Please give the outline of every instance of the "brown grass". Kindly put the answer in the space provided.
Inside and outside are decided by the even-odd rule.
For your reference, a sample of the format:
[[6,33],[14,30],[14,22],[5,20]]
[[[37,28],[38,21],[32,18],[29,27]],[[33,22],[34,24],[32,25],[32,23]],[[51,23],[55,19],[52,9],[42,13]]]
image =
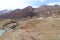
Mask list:
[[[34,19],[30,19],[26,21],[21,21],[17,20],[18,24],[18,25],[15,29],[5,33],[4,36],[0,37],[1,40],[9,40],[7,39],[11,40],[25,40],[23,39],[28,40],[60,40],[60,36],[57,35],[60,35],[60,18],[51,18],[41,19],[41,20],[37,18],[32,18]],[[21,31],[22,30],[24,31]],[[19,35],[20,35],[20,36],[19,37]],[[23,37],[22,38],[22,36],[23,36]],[[9,38],[7,38],[7,37],[8,37]]]

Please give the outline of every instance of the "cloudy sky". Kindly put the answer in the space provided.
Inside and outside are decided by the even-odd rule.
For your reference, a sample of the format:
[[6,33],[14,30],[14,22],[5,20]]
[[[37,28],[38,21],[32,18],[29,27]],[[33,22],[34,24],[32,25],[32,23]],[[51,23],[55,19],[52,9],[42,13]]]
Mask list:
[[41,5],[47,4],[48,5],[52,5],[59,4],[60,6],[60,0],[0,0],[0,10],[9,9],[15,9],[20,8],[21,9],[27,7],[27,6],[38,7]]

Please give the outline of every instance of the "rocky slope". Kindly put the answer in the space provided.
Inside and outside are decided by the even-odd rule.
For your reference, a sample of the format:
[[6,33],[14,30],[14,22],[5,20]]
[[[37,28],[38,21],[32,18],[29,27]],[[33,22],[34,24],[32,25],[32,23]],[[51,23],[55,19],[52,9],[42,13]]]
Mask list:
[[11,12],[3,14],[4,15],[0,15],[0,18],[24,18],[29,16],[30,17],[36,17],[34,16],[41,17],[48,17],[58,15],[60,15],[60,6],[58,5],[51,6],[45,5],[39,7],[38,8],[34,8],[30,6],[27,7],[23,9],[19,9],[13,10]]
[[[59,37],[60,33],[60,18],[47,18],[43,19],[37,18],[32,18],[34,19],[24,20],[26,21],[16,20],[17,21],[18,25],[14,28],[12,30],[11,27],[12,27],[14,26],[8,27],[3,27],[6,28],[5,30],[9,28],[10,28],[10,29],[10,30],[5,32],[0,38],[0,40],[60,40],[60,35]],[[10,24],[16,25],[13,23],[15,23],[17,22],[12,22]],[[6,18],[5,20],[7,20]],[[8,23],[7,25],[9,25]],[[11,20],[12,20],[12,19],[11,18]]]
[[[5,30],[5,34],[4,32],[2,36],[0,36],[0,40],[60,40],[60,6],[57,5],[53,6],[48,6],[44,5],[46,6],[42,6],[38,8],[33,8],[30,6],[23,9],[18,9],[14,10],[9,13],[5,13],[7,14],[0,15],[0,18],[10,18],[8,19],[0,19],[0,29]],[[12,18],[14,19],[9,19]],[[25,19],[25,17],[26,17],[26,18]],[[17,18],[19,19],[16,19]],[[23,19],[20,19],[21,18]]]
[[0,18],[23,18],[28,16],[33,17],[35,15],[37,15],[33,12],[33,8],[30,6],[28,7],[27,7],[23,9],[18,9],[14,10],[9,13],[6,13],[2,15],[0,15]]

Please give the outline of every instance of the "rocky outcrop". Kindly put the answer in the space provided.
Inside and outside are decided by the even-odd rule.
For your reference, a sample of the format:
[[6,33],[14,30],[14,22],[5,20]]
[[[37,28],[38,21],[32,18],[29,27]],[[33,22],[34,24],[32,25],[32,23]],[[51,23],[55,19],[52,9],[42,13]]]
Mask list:
[[46,17],[44,18],[57,15],[60,15],[60,6],[59,5],[57,6],[58,5],[52,6],[44,5],[42,6],[41,6],[37,8],[33,8],[30,6],[27,7],[23,9],[17,9],[4,14],[0,15],[0,18],[25,18],[29,16],[30,17],[38,16],[39,17]]
[[53,6],[49,5],[51,6],[45,5],[42,6],[34,10],[35,14],[36,13],[41,17],[47,17],[54,16],[58,14],[60,15],[59,10],[60,10],[60,6],[59,5],[57,6],[58,5]]
[[27,7],[23,9],[18,9],[14,10],[9,13],[6,13],[2,15],[0,15],[0,18],[24,18],[28,16],[33,17],[35,15],[36,15],[33,10],[34,8],[33,9],[30,5],[29,7]]

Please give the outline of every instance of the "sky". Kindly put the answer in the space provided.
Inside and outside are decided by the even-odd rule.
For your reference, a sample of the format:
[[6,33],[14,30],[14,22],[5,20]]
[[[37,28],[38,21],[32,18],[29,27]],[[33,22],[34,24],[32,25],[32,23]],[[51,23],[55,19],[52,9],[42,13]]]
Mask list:
[[53,5],[57,4],[60,5],[60,0],[0,0],[0,10],[10,9],[14,10],[12,9],[17,9],[18,8],[22,9],[28,6],[31,6],[35,8],[40,6],[43,5]]

